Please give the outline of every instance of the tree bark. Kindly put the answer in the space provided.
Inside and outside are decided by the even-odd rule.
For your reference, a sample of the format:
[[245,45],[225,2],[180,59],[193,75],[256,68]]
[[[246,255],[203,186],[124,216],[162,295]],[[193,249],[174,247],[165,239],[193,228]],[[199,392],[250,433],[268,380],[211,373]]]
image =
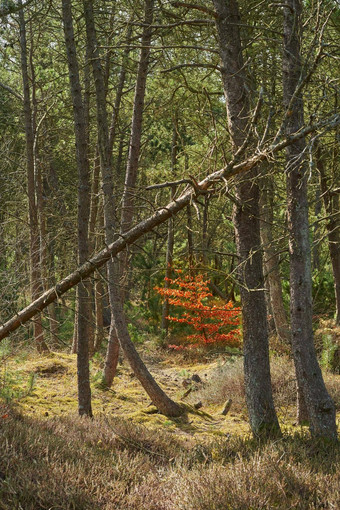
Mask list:
[[[171,286],[169,280],[172,275],[174,240],[174,219],[170,218],[168,221],[168,234],[167,238],[166,261],[166,268],[165,275],[164,288],[167,289]],[[169,300],[165,295],[162,310],[161,329],[165,331],[166,335],[168,334],[169,325],[169,321],[167,318],[169,314]],[[171,189],[171,199],[173,199],[175,191],[174,186]]]
[[[188,254],[189,268],[190,272],[195,263],[194,242],[193,229],[192,214],[190,205],[186,206],[187,230],[187,244]],[[185,155],[185,175],[189,174],[188,173],[189,167],[189,157],[187,153]]]
[[[73,108],[78,176],[78,260],[80,265],[87,261],[89,256],[88,237],[88,228],[90,205],[90,173],[88,157],[88,139],[84,104],[82,96],[74,35],[70,0],[62,0],[62,9],[65,40],[69,73],[69,77]],[[77,364],[78,386],[78,410],[80,415],[92,416],[89,365],[89,319],[92,313],[90,305],[90,297],[91,289],[88,281],[78,284],[77,335]]]
[[312,262],[312,270],[319,272],[321,268],[320,263],[320,258],[321,244],[322,234],[320,231],[320,221],[319,223],[320,215],[322,210],[321,189],[320,183],[316,184],[315,196],[314,201],[315,199],[314,215],[316,220],[314,225],[313,232],[313,239]]
[[[154,9],[154,0],[145,0],[144,28],[141,40],[141,48],[136,80],[135,92],[128,157],[122,202],[121,219],[120,229],[122,233],[130,229],[132,225],[134,210],[134,197],[139,165],[139,160],[141,144],[143,115],[145,98],[147,77],[149,65],[149,61],[152,32],[152,25]],[[128,254],[126,251],[121,257],[121,262],[120,273],[123,285],[122,294],[124,298],[124,283],[127,282],[128,258]]]
[[275,249],[272,231],[273,219],[273,186],[272,179],[270,176],[263,179],[263,187],[262,185],[260,204],[262,213],[261,218],[261,241],[263,246],[265,274],[268,282],[269,290],[269,298],[277,335],[280,341],[286,344],[290,344],[290,331],[286,312],[284,306],[281,279],[279,268],[279,257]]
[[[237,251],[239,258],[239,273],[243,323],[244,364],[246,397],[251,428],[254,435],[267,436],[276,436],[281,433],[273,402],[270,372],[266,309],[264,286],[260,233],[258,169],[256,165],[244,178],[237,178],[236,198],[239,205],[234,206],[233,215]],[[240,19],[237,0],[213,0],[217,16],[216,21],[220,55],[223,67],[222,77],[227,109],[228,121],[234,153],[243,145],[246,137],[247,125],[250,112],[249,101],[247,95],[239,27]]]
[[[166,249],[166,266],[164,288],[170,288],[169,278],[173,275],[172,274],[175,228],[174,218],[170,218],[168,222],[167,251]],[[172,178],[175,178],[175,173],[177,161],[178,137],[178,130],[177,115],[173,123],[173,129],[171,151],[171,170]],[[168,334],[169,322],[167,318],[169,314],[169,302],[167,297],[164,298],[162,311],[161,328],[163,330]],[[173,185],[171,188],[171,200],[174,199],[176,189]]]
[[317,166],[320,176],[320,183],[325,210],[328,217],[326,225],[328,236],[328,244],[334,280],[334,285],[336,304],[336,324],[340,326],[340,214],[339,193],[333,194],[332,195],[330,181],[325,169],[320,146],[318,147],[316,156],[317,160]]
[[[286,154],[288,228],[289,234],[290,270],[291,315],[292,348],[298,384],[299,398],[305,402],[310,422],[310,429],[313,436],[335,440],[337,435],[334,404],[326,389],[316,355],[314,344],[312,321],[312,300],[311,255],[309,233],[307,184],[308,176],[304,154],[306,146],[305,139],[301,139],[287,147]],[[300,43],[302,27],[301,16],[302,6],[300,0],[288,0],[284,7],[284,41],[283,64],[283,90],[284,104],[287,118],[285,128],[286,136],[299,130],[303,125],[303,100],[301,94],[296,92],[301,77],[302,69],[300,50]]]
[[204,197],[203,215],[202,220],[202,256],[201,258],[203,267],[206,268],[208,265],[208,245],[209,241],[208,236],[208,226],[209,204],[209,197],[208,195]]
[[[35,162],[34,155],[34,138],[33,119],[29,83],[27,53],[26,24],[22,7],[19,11],[20,35],[21,63],[22,78],[23,84],[26,149],[27,183],[27,187],[29,206],[30,246],[30,278],[31,294],[33,302],[38,297],[42,290],[42,286],[40,266],[40,243],[38,213],[36,194]],[[49,350],[44,340],[41,314],[39,314],[34,321],[34,336],[38,352],[43,352]],[[18,5],[22,6],[21,0]]]
[[[97,129],[98,127],[98,146],[104,203],[104,216],[105,240],[107,244],[114,242],[117,223],[116,218],[113,190],[112,160],[109,147],[109,132],[107,115],[105,78],[100,59],[95,28],[94,22],[92,1],[83,1],[85,18],[87,38],[87,43],[89,48],[96,93]],[[107,352],[103,377],[105,384],[110,388],[115,375],[118,361],[119,349],[119,344],[116,329],[114,325],[114,310],[116,295],[114,287],[118,285],[116,262],[113,259],[108,262],[108,286],[111,311],[111,321],[109,335]]]
[[[116,130],[118,123],[118,119],[121,102],[123,95],[124,87],[126,79],[126,72],[128,61],[129,54],[131,50],[129,45],[131,40],[132,32],[132,26],[131,22],[128,26],[126,38],[126,47],[124,51],[120,73],[116,93],[115,100],[112,113],[110,125],[109,136],[109,157],[112,157],[113,148],[116,136]],[[119,177],[118,171],[115,176]]]
[[[118,343],[117,338],[132,369],[146,391],[160,412],[168,416],[180,416],[183,412],[182,408],[168,397],[155,381],[139,356],[130,338],[126,322],[118,285],[118,265],[110,259],[108,265],[108,275],[110,302],[112,313],[111,329],[104,371],[104,381],[106,385],[111,386],[118,359]],[[113,199],[113,180],[109,141],[109,133],[107,115],[105,85],[104,76],[100,61],[93,15],[92,1],[84,0],[84,8],[87,36],[89,47],[91,51],[91,59],[96,90],[97,118],[99,150],[103,185],[104,205],[105,237],[108,244],[114,242],[116,237],[115,232],[115,211]]]
[[[96,234],[96,226],[99,218],[99,192],[100,170],[99,154],[97,152],[94,163],[92,180],[91,201],[89,224],[89,235],[90,253],[93,253],[97,247],[98,237]],[[95,328],[93,352],[97,352],[101,345],[104,335],[103,306],[102,298],[104,291],[102,282],[100,276],[99,276],[93,280],[94,307],[95,313]]]

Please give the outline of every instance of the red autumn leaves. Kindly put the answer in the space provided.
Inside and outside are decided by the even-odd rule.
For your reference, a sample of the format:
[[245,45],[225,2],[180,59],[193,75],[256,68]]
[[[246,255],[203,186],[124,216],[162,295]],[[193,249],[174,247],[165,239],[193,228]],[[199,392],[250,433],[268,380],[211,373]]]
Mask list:
[[178,277],[173,279],[166,278],[170,285],[168,288],[155,287],[155,290],[168,301],[170,305],[178,307],[179,311],[182,309],[182,313],[175,315],[170,315],[166,318],[172,322],[185,324],[191,326],[194,332],[186,337],[179,345],[169,345],[169,347],[177,350],[184,349],[191,349],[201,347],[223,346],[236,347],[240,346],[240,333],[238,327],[240,320],[240,308],[234,308],[232,302],[222,305],[218,304],[214,304],[208,285],[211,281],[203,279],[203,275],[189,276],[191,275],[181,276],[182,270],[177,270]]

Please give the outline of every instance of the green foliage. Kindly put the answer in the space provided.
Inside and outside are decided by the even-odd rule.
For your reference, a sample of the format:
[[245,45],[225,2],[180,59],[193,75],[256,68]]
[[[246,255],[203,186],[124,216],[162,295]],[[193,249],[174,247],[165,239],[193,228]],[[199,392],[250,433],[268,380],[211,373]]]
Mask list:
[[338,344],[334,340],[332,334],[323,334],[323,343],[321,357],[321,365],[327,370],[334,370],[334,365],[335,355],[339,348]]
[[314,271],[312,279],[313,289],[313,293],[314,313],[329,314],[331,310],[334,310],[334,303],[335,299],[334,294],[334,281],[330,266],[325,270],[321,270]]
[[16,372],[6,370],[6,368],[3,368],[0,374],[0,399],[1,399],[8,404],[12,404],[21,399],[32,393],[34,389],[36,381],[36,374],[32,372],[29,374],[28,379],[26,385],[26,389],[23,377]]
[[146,333],[142,331],[138,327],[131,323],[128,324],[128,329],[130,336],[131,340],[136,344],[142,344],[146,338]]

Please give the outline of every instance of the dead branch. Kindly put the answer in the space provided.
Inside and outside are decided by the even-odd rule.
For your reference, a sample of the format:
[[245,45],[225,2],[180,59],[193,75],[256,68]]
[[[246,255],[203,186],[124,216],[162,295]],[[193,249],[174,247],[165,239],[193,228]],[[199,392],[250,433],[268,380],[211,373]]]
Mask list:
[[171,2],[171,5],[175,7],[184,7],[190,9],[195,9],[205,13],[215,18],[217,17],[217,15],[215,11],[206,7],[198,5],[185,2]]
[[182,184],[192,184],[192,183],[191,179],[180,179],[180,180],[168,182],[157,184],[151,185],[146,187],[145,190],[150,191],[150,190],[159,189],[167,187],[173,187]]
[[223,69],[219,66],[214,64],[204,63],[185,63],[183,64],[179,64],[170,68],[161,71],[161,73],[166,73],[185,68],[199,68],[212,69],[220,71]]
[[[21,101],[23,101],[23,96],[19,93],[9,86],[0,82],[0,87],[4,89]],[[1,18],[1,14],[0,16]]]

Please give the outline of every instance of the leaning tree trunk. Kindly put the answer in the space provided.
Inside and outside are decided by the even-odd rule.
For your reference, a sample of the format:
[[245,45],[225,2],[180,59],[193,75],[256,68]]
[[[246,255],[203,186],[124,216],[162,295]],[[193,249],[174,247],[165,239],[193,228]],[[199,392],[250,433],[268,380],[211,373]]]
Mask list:
[[[306,147],[305,139],[301,139],[287,147],[286,157],[289,244],[290,262],[291,322],[291,331],[292,347],[298,386],[298,397],[303,399],[308,413],[312,435],[335,440],[337,435],[334,404],[326,389],[316,355],[314,345],[312,321],[312,289],[308,210],[307,184],[308,174],[304,155]],[[284,104],[286,111],[286,119],[285,131],[288,136],[302,128],[303,124],[303,99],[297,88],[299,84],[302,71],[300,48],[300,41],[302,28],[301,15],[302,6],[300,0],[287,0],[284,6],[284,41],[283,64],[283,86]]]
[[[271,158],[276,154],[305,136],[327,126],[335,126],[340,124],[340,118],[331,117],[316,124],[309,125],[283,140],[277,141],[268,148],[258,153],[252,154],[240,162],[233,161],[225,167],[210,174],[199,183],[192,182],[192,186],[187,186],[183,192],[175,200],[160,208],[150,216],[143,220],[121,236],[115,241],[103,249],[39,297],[0,326],[0,342],[5,338],[39,313],[60,297],[93,274],[97,270],[104,266],[110,260],[147,233],[151,231],[188,206],[195,197],[206,194],[207,190],[212,187],[218,182],[225,182],[242,173],[248,172],[262,162]],[[158,187],[164,187],[163,183]]]
[[[113,180],[109,141],[109,134],[106,104],[105,81],[100,59],[94,22],[92,1],[84,0],[84,7],[86,28],[89,47],[91,51],[91,59],[96,91],[98,138],[104,197],[104,215],[106,240],[108,244],[113,242],[115,238],[115,212],[113,200]],[[158,385],[149,372],[138,354],[130,338],[126,322],[118,284],[118,277],[117,264],[110,260],[108,264],[108,276],[110,303],[113,321],[111,325],[119,339],[120,344],[129,363],[136,376],[160,412],[169,416],[180,416],[183,412],[182,408],[170,399]],[[109,385],[112,383],[111,377],[115,367],[110,366],[116,359],[118,355],[118,341],[113,345],[109,343],[104,374],[104,382]]]
[[[267,323],[260,234],[258,168],[254,167],[246,176],[237,179],[236,192],[237,203],[234,207],[233,215],[239,266],[240,290],[242,307],[245,383],[247,404],[251,428],[255,435],[275,436],[281,433],[273,402],[270,372]],[[250,110],[247,96],[239,26],[240,18],[237,0],[213,0],[216,12],[216,25],[218,34],[219,50],[223,68],[222,75],[227,111],[229,128],[234,152],[244,144]]]
[[[90,205],[90,173],[88,157],[88,149],[85,112],[79,76],[79,72],[74,35],[70,0],[62,0],[63,22],[69,72],[70,87],[73,105],[74,124],[76,144],[78,179],[78,260],[80,265],[87,261],[89,254],[88,245],[88,228]],[[89,336],[88,319],[92,313],[89,303],[90,286],[88,281],[78,284],[77,333],[77,364],[78,386],[78,410],[80,415],[92,416],[90,379],[89,375]]]
[[[21,67],[23,84],[26,149],[27,183],[27,187],[29,206],[30,246],[29,257],[30,255],[30,280],[32,301],[34,300],[41,294],[42,288],[40,265],[40,242],[38,218],[38,212],[36,198],[35,164],[34,157],[34,137],[32,112],[28,71],[26,31],[26,24],[23,9],[20,9],[19,13],[20,33]],[[44,339],[41,315],[39,313],[34,322],[34,336],[37,348],[39,352],[47,351],[48,349]]]

